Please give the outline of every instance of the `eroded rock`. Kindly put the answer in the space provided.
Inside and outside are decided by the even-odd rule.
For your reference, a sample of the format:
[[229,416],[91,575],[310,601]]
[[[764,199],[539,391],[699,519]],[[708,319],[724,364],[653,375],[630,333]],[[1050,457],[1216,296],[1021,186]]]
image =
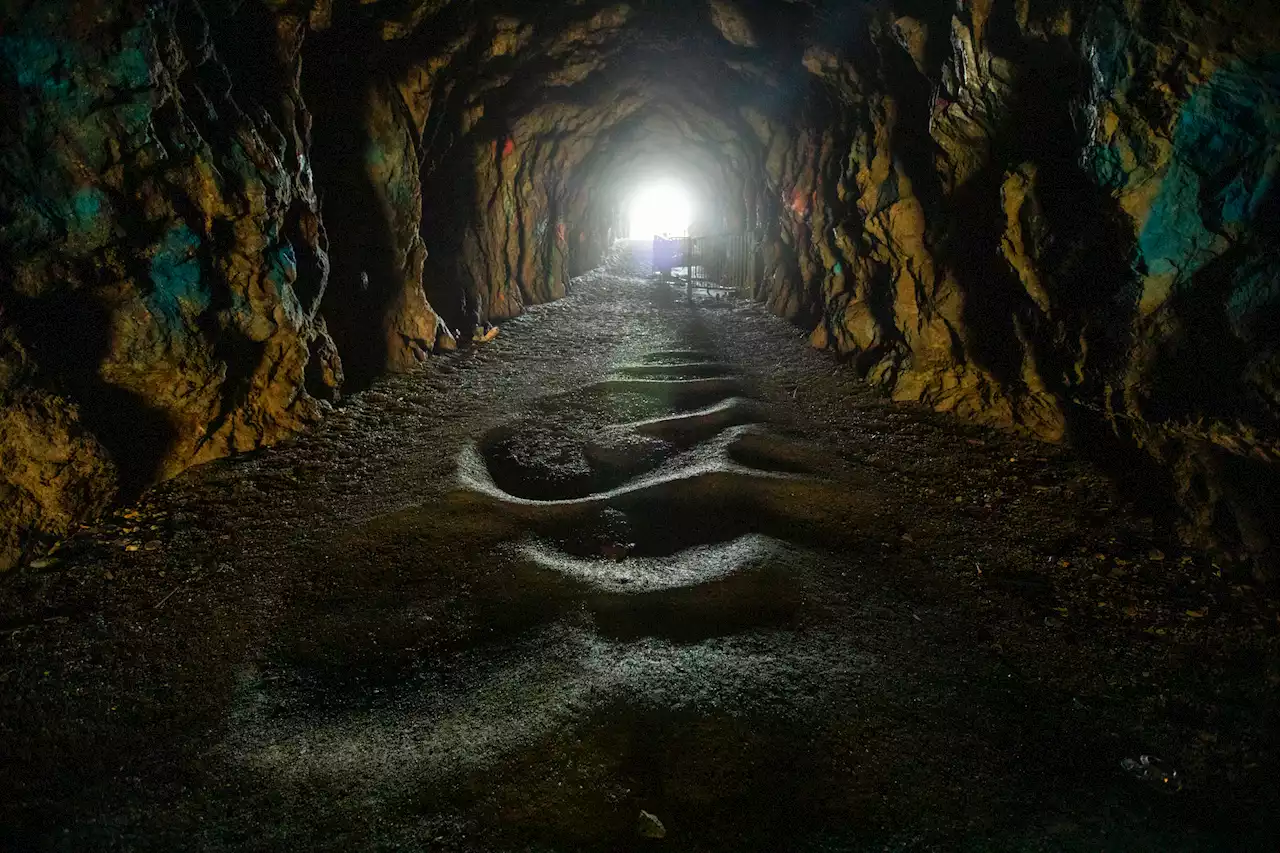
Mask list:
[[1263,507],[1276,495],[1279,265],[1268,238],[1279,216],[1274,185],[1280,162],[1280,36],[1274,16],[1249,4],[998,0],[808,4],[754,0],[635,4],[596,2],[509,7],[500,14],[448,0],[211,4],[174,0],[147,12],[123,2],[38,0],[4,10],[0,62],[7,103],[0,159],[4,322],[39,373],[12,386],[13,423],[54,422],[76,454],[108,460],[126,493],[205,460],[271,443],[306,426],[347,387],[365,387],[382,371],[406,371],[540,302],[557,299],[624,234],[625,187],[666,169],[687,178],[705,209],[696,230],[750,233],[755,296],[896,398],[1146,461],[1172,477],[1187,527],[1241,555],[1270,553],[1277,531]]

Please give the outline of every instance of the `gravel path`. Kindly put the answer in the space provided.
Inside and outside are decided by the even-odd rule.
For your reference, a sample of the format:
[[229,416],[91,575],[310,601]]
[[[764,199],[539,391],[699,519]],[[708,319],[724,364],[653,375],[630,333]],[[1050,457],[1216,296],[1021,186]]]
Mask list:
[[[1089,464],[1064,451],[883,401],[785,323],[744,302],[666,286],[646,276],[642,258],[622,251],[607,268],[576,281],[572,296],[507,323],[495,342],[448,357],[350,399],[311,433],[278,448],[197,469],[65,543],[45,565],[4,578],[0,603],[0,846],[15,850],[715,850],[1270,849],[1279,828],[1280,623],[1275,602],[1225,579],[1205,554],[1180,551]],[[1144,780],[1121,764],[1145,754],[1164,762]]]

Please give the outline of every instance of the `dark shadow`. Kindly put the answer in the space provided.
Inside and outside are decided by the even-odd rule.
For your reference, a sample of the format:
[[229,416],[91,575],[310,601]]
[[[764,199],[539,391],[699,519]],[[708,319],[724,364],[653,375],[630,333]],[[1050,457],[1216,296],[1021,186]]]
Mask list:
[[99,367],[112,350],[110,311],[83,290],[72,290],[20,306],[16,324],[25,343],[44,372],[52,378],[55,389],[68,395],[79,407],[81,422],[107,450],[118,469],[121,500],[131,501],[159,478],[160,467],[177,435],[165,413],[147,404],[143,397],[109,383],[100,376]]
[[1019,337],[1034,328],[1033,307],[1021,283],[1000,252],[1005,223],[1001,203],[1004,163],[1002,158],[993,158],[994,162],[972,177],[952,194],[950,226],[939,246],[939,253],[945,265],[951,269],[964,295],[961,314],[966,355],[978,366],[990,374],[1016,398],[1025,392],[1022,370],[1024,350]]
[[320,307],[342,359],[348,390],[365,389],[386,368],[388,355],[386,316],[404,284],[395,263],[396,243],[388,222],[381,214],[382,204],[368,173],[366,160],[373,141],[365,124],[369,91],[383,82],[381,71],[368,65],[368,57],[377,55],[381,43],[372,32],[362,29],[337,29],[312,35],[304,48],[302,83],[303,98],[314,116],[311,158],[329,244],[330,275]]
[[[1252,342],[1241,337],[1229,314],[1229,302],[1241,271],[1254,259],[1252,247],[1243,246],[1219,256],[1169,298],[1167,309],[1176,323],[1174,334],[1159,354],[1151,372],[1151,391],[1144,405],[1144,415],[1154,421],[1183,421],[1201,417],[1241,422],[1274,432],[1274,413],[1246,381],[1252,365],[1268,351],[1275,352],[1278,341],[1263,324]],[[1273,261],[1271,276],[1280,276],[1280,262]]]
[[886,358],[890,358],[900,345],[905,351],[906,343],[899,332],[894,310],[897,293],[887,265],[877,265],[867,286],[866,297],[867,306],[876,324],[877,330],[877,340],[854,355],[853,359],[855,371],[863,378],[878,364]]
[[1010,164],[1026,162],[1037,166],[1035,190],[1042,220],[1034,222],[1024,211],[1023,236],[1041,234],[1044,240],[1033,247],[1050,303],[1048,314],[1023,306],[1024,330],[1039,377],[1048,391],[1057,396],[1066,416],[1066,440],[1109,477],[1124,498],[1151,515],[1158,527],[1171,535],[1177,516],[1174,476],[1121,424],[1112,423],[1103,413],[1114,403],[1123,412],[1123,401],[1107,400],[1110,389],[1124,387],[1124,374],[1134,354],[1136,318],[1140,287],[1134,265],[1137,239],[1130,217],[1121,209],[1118,200],[1084,169],[1079,153],[1083,144],[1070,107],[1088,96],[1089,72],[1071,52],[1060,46],[1018,56],[1026,69],[1014,114],[1019,115]]
[[[476,212],[477,199],[476,172],[465,150],[451,153],[442,166],[424,178],[423,191],[424,205],[421,234],[428,251],[424,275],[424,290],[431,305],[448,326],[466,340],[472,335],[481,318],[481,298],[478,288],[464,268],[466,235],[469,215]],[[448,120],[442,116],[437,121]]]
[[[996,53],[1018,63],[1022,73],[1003,113],[1007,118],[992,131],[988,164],[945,200],[935,196],[929,176],[912,174],[913,184],[928,191],[926,203],[944,205],[935,236],[939,258],[953,270],[964,295],[965,353],[1017,397],[1027,391],[1022,373],[1025,356],[1033,358],[1039,379],[1065,411],[1067,440],[1111,478],[1123,495],[1170,530],[1176,518],[1173,475],[1141,448],[1136,439],[1104,418],[1106,389],[1120,386],[1132,352],[1139,285],[1132,265],[1136,236],[1116,200],[1083,169],[1079,157],[1082,141],[1070,106],[1088,95],[1089,73],[1065,42],[1051,42],[1027,51],[1006,9],[988,23],[987,39]],[[1002,197],[1006,173],[1025,164],[1034,165],[1041,220],[1022,222],[1024,234],[1044,234],[1045,240],[1032,248],[1050,302],[1045,311],[1033,301],[1001,250],[1006,224]],[[911,115],[911,130],[900,134],[905,143],[927,136],[928,116]]]
[[[281,61],[276,17],[267,5],[256,3],[209,4],[207,13],[203,15],[219,57],[225,63],[235,100],[245,106],[250,105],[264,109],[277,129],[289,129],[281,106],[292,86]],[[184,41],[190,48],[197,49],[205,37],[200,31],[201,14],[182,13],[175,17],[175,23]]]

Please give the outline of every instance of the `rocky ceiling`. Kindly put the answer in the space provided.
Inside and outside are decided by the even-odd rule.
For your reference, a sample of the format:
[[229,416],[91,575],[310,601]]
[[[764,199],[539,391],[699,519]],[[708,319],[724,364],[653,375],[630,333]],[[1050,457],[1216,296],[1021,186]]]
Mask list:
[[[748,119],[777,121],[795,103],[803,81],[792,79],[787,93],[778,66],[801,68],[798,34],[814,22],[813,8],[786,2],[737,7],[728,3],[381,3],[317,6],[306,18],[311,35],[303,49],[302,84],[307,101],[317,103],[317,180],[323,194],[326,175],[334,175],[347,192],[358,152],[366,141],[353,139],[341,120],[367,110],[370,87],[383,89],[373,107],[392,113],[364,129],[404,137],[376,143],[414,156],[396,174],[425,189],[423,221],[399,221],[404,245],[419,231],[427,263],[426,296],[438,315],[402,320],[402,340],[388,342],[386,351],[366,351],[377,316],[351,329],[333,328],[349,367],[363,377],[412,363],[453,334],[467,336],[475,325],[514,316],[525,304],[562,295],[565,269],[534,275],[568,261],[509,253],[513,228],[520,246],[536,246],[553,221],[582,244],[565,254],[593,263],[619,220],[620,198],[643,175],[669,169],[694,186],[718,219],[745,228],[752,176],[762,168],[759,143]],[[347,258],[337,238],[330,250],[340,282],[357,279],[370,259]],[[409,280],[418,281],[416,252],[406,250]],[[422,302],[412,298],[405,310],[422,313]],[[350,97],[332,96],[351,85]]]
[[307,426],[345,393],[467,342],[476,329],[565,294],[572,276],[599,263],[620,226],[621,204],[634,184],[666,169],[693,185],[708,211],[700,227],[749,233],[755,247],[756,297],[893,396],[1078,445],[1161,472],[1185,533],[1265,567],[1275,554],[1280,408],[1280,264],[1274,244],[1280,152],[1280,18],[1274,4],[1183,0],[636,0],[627,3],[452,0],[14,0],[0,14],[0,389],[0,567],[115,500],[196,463],[268,444]]

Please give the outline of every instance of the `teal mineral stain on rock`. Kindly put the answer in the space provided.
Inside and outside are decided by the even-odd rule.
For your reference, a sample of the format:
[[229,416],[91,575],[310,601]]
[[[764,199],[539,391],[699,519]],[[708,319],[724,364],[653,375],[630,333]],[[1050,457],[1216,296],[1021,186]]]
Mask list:
[[93,188],[83,188],[76,193],[73,202],[73,208],[78,219],[85,220],[90,220],[98,216],[102,209],[103,197],[99,191]]
[[122,50],[105,57],[77,42],[32,35],[0,35],[0,59],[21,88],[38,92],[47,98],[66,98],[73,88],[86,90],[79,93],[85,107],[92,103],[92,93],[88,91],[90,80],[102,80],[106,88],[125,89],[146,89],[151,87],[151,55],[153,51],[148,24],[142,23],[126,31],[121,38]]
[[0,36],[0,58],[9,68],[9,72],[21,88],[46,92],[56,91],[61,87],[65,88],[67,82],[54,79],[53,71],[63,60],[62,51],[58,42],[48,38],[11,36]]
[[415,176],[416,172],[409,161],[404,159],[404,149],[394,144],[386,145],[379,141],[375,140],[370,142],[365,152],[366,166],[381,196],[390,207],[397,211],[410,211],[416,207],[417,197],[420,188]]
[[151,86],[152,80],[151,74],[153,47],[151,43],[149,27],[143,24],[128,30],[122,38],[122,50],[113,57],[108,64],[109,73],[116,85],[133,88],[146,88]]
[[240,323],[245,325],[252,323],[256,315],[253,305],[245,295],[233,289],[230,295],[230,316]]
[[1113,142],[1105,146],[1097,146],[1092,152],[1091,166],[1095,178],[1102,187],[1109,189],[1114,189],[1124,186],[1127,180],[1127,175],[1123,165],[1123,159],[1117,144]]
[[72,227],[78,230],[88,230],[101,213],[104,206],[105,198],[101,192],[94,188],[86,187],[77,191],[72,201]]
[[73,194],[67,206],[65,218],[68,249],[77,252],[91,251],[105,245],[111,237],[113,224],[109,203],[101,191],[92,187],[82,187]]
[[387,192],[388,198],[395,208],[409,213],[414,207],[416,187],[413,182],[398,176],[394,176],[388,183]]
[[1188,276],[1213,257],[1219,238],[1205,228],[1199,208],[1200,190],[1200,177],[1185,165],[1175,162],[1166,177],[1139,238],[1139,247],[1151,275],[1163,275],[1176,272]]
[[268,278],[278,289],[282,290],[296,280],[297,272],[297,262],[295,253],[291,244],[287,240],[272,250],[268,249]]
[[117,119],[126,129],[129,140],[142,142],[149,131],[155,93],[151,78],[151,56],[155,53],[149,24],[144,22],[120,34],[120,48],[105,54],[84,43],[14,30],[0,36],[0,78],[8,79],[31,98],[31,104],[17,111],[27,146],[33,150],[61,150],[72,146],[52,147],[51,142],[60,137],[71,140],[85,163],[66,166],[67,173],[86,165],[95,172],[104,168],[109,148],[106,140],[122,136],[114,123]]
[[196,254],[201,244],[200,238],[185,225],[181,224],[169,229],[152,260],[150,275],[153,289],[148,298],[148,304],[153,314],[173,325],[180,325],[185,314],[198,314],[208,308],[211,296],[202,285],[200,264]]
[[1248,227],[1273,194],[1280,159],[1275,152],[1280,144],[1280,54],[1253,62],[1238,62],[1222,69],[1193,93],[1182,109],[1175,131],[1173,159],[1138,242],[1149,271],[1155,275],[1177,272],[1183,280],[1213,258],[1225,244],[1222,235]]

